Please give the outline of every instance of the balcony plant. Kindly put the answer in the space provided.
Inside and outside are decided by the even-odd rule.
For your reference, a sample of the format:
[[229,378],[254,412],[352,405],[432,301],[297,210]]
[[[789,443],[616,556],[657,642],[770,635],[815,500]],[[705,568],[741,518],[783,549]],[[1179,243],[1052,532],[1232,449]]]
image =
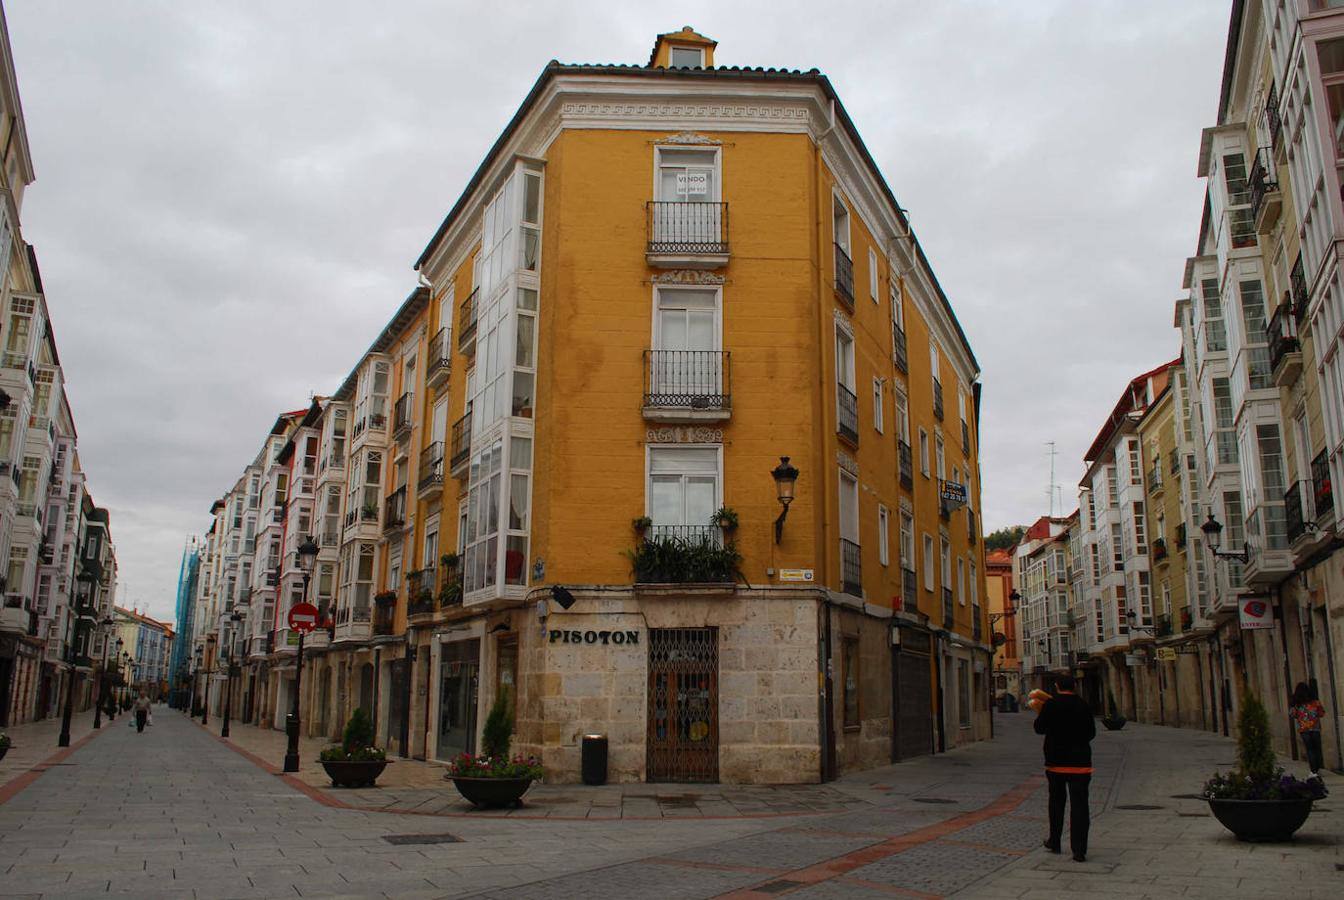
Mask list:
[[374,601],[381,605],[385,605],[395,603],[397,596],[396,592],[391,590],[385,590],[374,595]]
[[359,788],[373,786],[387,765],[385,750],[373,746],[374,728],[371,720],[363,707],[355,709],[345,727],[342,743],[331,746],[321,751],[320,760],[334,787]]
[[1242,842],[1288,841],[1310,815],[1314,801],[1325,797],[1328,792],[1319,777],[1302,781],[1288,774],[1278,764],[1272,747],[1268,715],[1263,705],[1256,695],[1247,690],[1238,720],[1238,768],[1226,774],[1217,772],[1205,783],[1203,793],[1214,816]]
[[716,511],[711,519],[711,524],[716,525],[725,532],[735,531],[739,524],[737,512],[729,507],[723,506]]
[[1108,687],[1107,692],[1107,713],[1101,719],[1103,726],[1108,730],[1113,731],[1117,731],[1123,728],[1127,720],[1120,712],[1112,691]]
[[361,509],[361,514],[363,519],[377,519],[377,508],[375,504],[365,504]]
[[634,549],[625,551],[631,563],[636,583],[688,583],[711,584],[731,582],[739,579],[742,557],[730,540],[721,546],[712,541],[688,540],[674,535],[662,538],[642,539]]
[[508,691],[503,689],[496,698],[482,730],[482,753],[478,755],[463,753],[450,763],[444,778],[452,781],[463,798],[478,807],[522,806],[521,799],[534,781],[543,777],[544,770],[534,757],[509,757],[513,726],[513,710]]
[[641,538],[653,524],[650,516],[641,516],[632,520],[632,528]]

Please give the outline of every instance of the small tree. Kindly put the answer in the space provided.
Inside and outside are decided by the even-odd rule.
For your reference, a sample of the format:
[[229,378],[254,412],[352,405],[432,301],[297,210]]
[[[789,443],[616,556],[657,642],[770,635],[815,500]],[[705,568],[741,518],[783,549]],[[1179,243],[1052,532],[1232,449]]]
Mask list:
[[484,755],[494,758],[508,758],[513,730],[512,706],[507,689],[501,689],[492,706],[482,730],[482,748]]
[[355,752],[372,746],[375,736],[373,724],[369,716],[362,707],[358,707],[353,712],[344,730],[342,747],[346,754],[351,754]]
[[1246,691],[1238,721],[1238,757],[1241,773],[1253,781],[1265,781],[1274,777],[1276,769],[1276,759],[1272,746],[1268,716],[1264,706],[1254,693]]

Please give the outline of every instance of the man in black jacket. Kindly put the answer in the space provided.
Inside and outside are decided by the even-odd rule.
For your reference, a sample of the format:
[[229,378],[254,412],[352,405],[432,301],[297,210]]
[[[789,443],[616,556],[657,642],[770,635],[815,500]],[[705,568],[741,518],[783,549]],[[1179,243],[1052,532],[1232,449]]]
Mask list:
[[1044,736],[1044,756],[1049,789],[1049,836],[1043,845],[1053,853],[1060,853],[1066,798],[1071,808],[1070,823],[1071,850],[1075,861],[1085,862],[1090,820],[1088,806],[1088,791],[1093,770],[1090,743],[1096,733],[1092,712],[1086,703],[1074,693],[1076,686],[1072,676],[1064,675],[1057,678],[1054,694],[1042,707],[1034,724],[1035,732]]

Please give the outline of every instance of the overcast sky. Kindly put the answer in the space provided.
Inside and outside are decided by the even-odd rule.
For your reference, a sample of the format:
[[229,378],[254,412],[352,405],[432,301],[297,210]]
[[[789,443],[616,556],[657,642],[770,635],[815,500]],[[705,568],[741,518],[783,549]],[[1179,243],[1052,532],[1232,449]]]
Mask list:
[[9,0],[5,3],[37,178],[22,209],[25,236],[36,247],[93,497],[111,510],[123,588],[120,599],[170,619],[182,542],[209,526],[208,506],[234,483],[278,413],[336,387],[415,282],[413,261],[547,61],[644,63],[655,34],[688,24],[719,41],[719,64],[818,68],[829,75],[915,228],[982,364],[984,387],[982,459],[986,531],[1048,512],[1048,441],[1058,442],[1057,478],[1071,511],[1084,450],[1129,378],[1179,353],[1171,316],[1185,260],[1194,248],[1203,193],[1194,171],[1201,128],[1214,123],[1230,4],[1221,2],[828,2],[821,19],[813,2],[682,2],[672,14],[629,3],[171,2]]

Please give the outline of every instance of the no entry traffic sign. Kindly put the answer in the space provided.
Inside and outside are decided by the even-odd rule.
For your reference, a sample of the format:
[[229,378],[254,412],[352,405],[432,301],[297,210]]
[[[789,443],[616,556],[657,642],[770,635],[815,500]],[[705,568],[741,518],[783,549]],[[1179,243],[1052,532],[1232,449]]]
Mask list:
[[318,616],[318,609],[312,604],[305,602],[301,602],[290,608],[287,619],[289,628],[298,633],[304,634],[311,633],[316,627]]

